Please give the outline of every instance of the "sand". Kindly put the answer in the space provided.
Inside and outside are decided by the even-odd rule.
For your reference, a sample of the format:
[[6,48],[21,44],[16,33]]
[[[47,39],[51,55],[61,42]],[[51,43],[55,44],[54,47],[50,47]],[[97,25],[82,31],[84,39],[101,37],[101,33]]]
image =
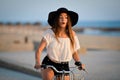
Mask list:
[[[0,26],[0,51],[12,51],[17,50],[15,51],[20,51],[22,50],[21,47],[29,45],[28,46],[26,49],[27,50],[34,50],[35,46],[34,42],[35,43],[38,42],[38,43],[40,42],[42,33],[49,28],[50,28],[49,26],[45,27],[39,26]],[[103,50],[120,50],[120,37],[114,36],[108,36],[98,35],[100,36],[94,35],[78,34],[77,33],[80,42],[81,48],[81,50],[79,50],[83,53],[86,53],[86,50],[91,49],[93,49],[98,50],[96,49]],[[11,46],[17,46],[18,48],[13,47]],[[7,48],[5,47],[9,47],[12,49]],[[27,37],[27,41],[26,43],[26,39]],[[22,49],[25,50],[25,48]],[[9,44],[11,45],[8,45]],[[32,46],[29,46],[30,45]]]

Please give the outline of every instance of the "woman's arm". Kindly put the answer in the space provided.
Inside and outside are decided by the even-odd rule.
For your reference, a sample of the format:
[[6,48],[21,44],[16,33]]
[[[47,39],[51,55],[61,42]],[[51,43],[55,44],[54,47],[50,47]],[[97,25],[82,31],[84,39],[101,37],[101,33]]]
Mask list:
[[77,51],[73,53],[73,58],[75,62],[81,61],[80,60],[80,58]]
[[39,46],[35,54],[35,62],[36,60],[35,64],[36,63],[34,67],[37,69],[40,67],[40,57],[42,52],[46,46],[47,43],[45,39],[43,38],[41,41]]
[[85,64],[82,64],[80,60],[80,58],[77,51],[73,53],[73,58],[75,62],[75,65],[78,66],[80,70],[83,69],[85,69]]

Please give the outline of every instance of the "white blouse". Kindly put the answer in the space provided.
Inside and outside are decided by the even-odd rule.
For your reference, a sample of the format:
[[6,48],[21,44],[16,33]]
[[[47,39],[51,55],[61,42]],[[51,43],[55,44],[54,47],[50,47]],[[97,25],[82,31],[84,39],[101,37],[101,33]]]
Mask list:
[[54,32],[50,29],[49,29],[45,31],[42,36],[44,36],[42,37],[46,40],[47,44],[46,49],[47,47],[47,54],[51,60],[53,60],[59,62],[64,62],[69,61],[73,58],[72,57],[73,52],[78,50],[80,47],[78,37],[75,35],[74,39],[75,37],[75,42],[74,51],[71,49],[70,44],[70,39],[68,38],[59,38],[61,37],[58,38],[59,42],[56,40]]

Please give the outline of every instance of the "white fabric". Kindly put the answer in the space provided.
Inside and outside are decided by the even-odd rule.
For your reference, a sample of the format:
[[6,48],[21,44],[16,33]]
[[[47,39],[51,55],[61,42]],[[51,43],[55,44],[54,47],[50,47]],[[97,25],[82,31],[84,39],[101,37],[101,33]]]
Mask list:
[[[70,61],[72,59],[72,55],[73,51],[71,50],[70,43],[70,39],[68,38],[60,38],[59,36],[58,40],[59,38],[59,42],[56,40],[54,32],[50,29],[49,29],[45,31],[42,36],[44,36],[42,37],[46,40],[47,44],[46,49],[47,47],[47,53],[50,59],[55,61],[62,62]],[[75,51],[79,49],[80,48],[79,41],[76,35],[75,35],[74,39],[75,37],[75,48],[74,49]]]

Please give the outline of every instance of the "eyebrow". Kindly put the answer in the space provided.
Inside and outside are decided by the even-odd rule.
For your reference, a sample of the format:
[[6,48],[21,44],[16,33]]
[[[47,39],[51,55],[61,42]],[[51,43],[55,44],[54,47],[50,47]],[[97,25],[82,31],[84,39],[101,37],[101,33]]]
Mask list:
[[67,15],[59,15],[62,16],[69,16]]

